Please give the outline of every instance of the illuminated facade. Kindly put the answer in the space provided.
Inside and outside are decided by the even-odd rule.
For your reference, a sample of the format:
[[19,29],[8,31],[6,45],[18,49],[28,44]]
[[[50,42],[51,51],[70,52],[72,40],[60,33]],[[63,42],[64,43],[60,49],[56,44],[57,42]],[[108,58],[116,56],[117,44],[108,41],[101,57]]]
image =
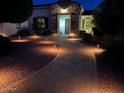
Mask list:
[[[48,33],[56,33],[62,35],[67,35],[71,33],[75,33],[75,35],[79,31],[85,30],[87,33],[91,33],[92,28],[93,26],[92,22],[93,18],[91,13],[89,14],[85,14],[85,10],[84,10],[82,5],[79,3],[72,0],[60,0],[52,4],[42,5],[35,5],[34,8],[33,12],[30,18],[26,21],[25,22],[20,24],[21,28],[27,28],[33,31],[37,34]],[[2,23],[2,27],[0,24],[0,33],[4,33],[8,35],[16,34],[17,30],[17,26],[16,24],[6,23]]]
[[[72,0],[59,0],[59,1],[52,4],[42,5],[38,5],[34,6],[34,10],[32,14],[32,15],[29,20],[29,24],[30,28],[34,27],[32,28],[37,32],[35,33],[41,34],[39,33],[50,31],[50,32],[59,34],[63,35],[73,33],[78,33],[78,31],[84,30],[89,33],[90,33],[92,28],[92,24],[91,22],[93,18],[91,14],[89,15],[83,15],[84,11],[84,10],[81,4]],[[46,21],[43,21],[44,19]],[[40,21],[41,19],[42,21]]]

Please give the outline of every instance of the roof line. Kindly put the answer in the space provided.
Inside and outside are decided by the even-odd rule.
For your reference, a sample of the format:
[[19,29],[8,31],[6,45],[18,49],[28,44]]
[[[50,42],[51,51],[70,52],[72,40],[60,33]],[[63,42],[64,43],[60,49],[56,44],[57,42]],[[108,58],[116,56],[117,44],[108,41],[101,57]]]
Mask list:
[[48,6],[55,4],[56,3],[51,3],[47,4],[43,4],[35,5],[33,6],[36,7]]

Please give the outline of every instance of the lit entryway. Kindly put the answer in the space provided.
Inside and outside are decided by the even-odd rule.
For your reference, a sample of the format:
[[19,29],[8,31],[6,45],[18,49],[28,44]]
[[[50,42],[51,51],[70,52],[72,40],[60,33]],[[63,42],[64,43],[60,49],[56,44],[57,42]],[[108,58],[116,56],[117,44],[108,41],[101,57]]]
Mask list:
[[71,16],[68,14],[61,14],[63,15],[59,15],[58,22],[59,24],[58,29],[58,33],[62,35],[69,34],[71,31]]

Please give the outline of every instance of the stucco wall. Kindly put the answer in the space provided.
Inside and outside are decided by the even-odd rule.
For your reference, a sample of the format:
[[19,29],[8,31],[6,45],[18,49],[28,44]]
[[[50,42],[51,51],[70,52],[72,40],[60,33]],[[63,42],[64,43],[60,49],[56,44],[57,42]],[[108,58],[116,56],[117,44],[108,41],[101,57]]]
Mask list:
[[[16,24],[12,23],[0,23],[0,34],[8,36],[13,35],[17,33],[16,26]],[[25,21],[25,22],[21,24],[22,29],[24,27],[28,27],[28,21]]]
[[41,9],[43,8],[36,9],[38,8],[34,9],[34,10],[31,17],[29,19],[29,27],[32,28],[33,20],[34,17],[40,16],[44,16],[48,18],[48,30],[52,29],[51,28],[51,10],[49,8],[45,8]]
[[11,24],[13,23],[9,24],[11,23],[1,23],[0,30],[0,34],[8,36],[12,35],[16,33],[16,24]]
[[29,21],[28,20],[26,21],[22,23],[21,22],[21,27],[24,28],[29,28]]

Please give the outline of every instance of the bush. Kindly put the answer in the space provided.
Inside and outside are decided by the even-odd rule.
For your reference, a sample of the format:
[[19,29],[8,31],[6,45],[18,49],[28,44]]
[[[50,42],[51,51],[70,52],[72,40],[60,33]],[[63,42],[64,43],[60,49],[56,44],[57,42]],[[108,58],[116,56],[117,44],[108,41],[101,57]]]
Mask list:
[[83,40],[90,43],[91,41],[92,43],[94,38],[92,34],[85,33],[83,36]]
[[85,30],[81,30],[82,31],[79,31],[78,35],[81,39],[83,37],[86,32]]
[[51,35],[51,31],[47,30],[43,31],[42,31],[41,35],[43,35],[48,36],[46,35]]
[[95,37],[100,37],[104,34],[103,33],[99,31],[96,27],[93,27],[92,30]]
[[0,56],[2,56],[6,54],[7,54],[8,50],[9,51],[11,43],[10,39],[7,37],[3,37],[1,34],[0,36]]
[[115,42],[115,41],[113,37],[109,35],[105,35],[103,37],[102,35],[100,42],[99,41],[99,45],[100,43],[103,48],[108,48],[106,47],[111,46],[111,43]]
[[106,49],[106,51],[103,55],[104,60],[105,59],[107,59],[103,62],[109,65],[111,65],[111,67],[117,68],[119,71],[119,69],[123,69],[124,71],[124,62],[123,64],[124,60],[123,51],[124,43],[120,42],[122,43],[115,41],[113,43],[109,45]]

